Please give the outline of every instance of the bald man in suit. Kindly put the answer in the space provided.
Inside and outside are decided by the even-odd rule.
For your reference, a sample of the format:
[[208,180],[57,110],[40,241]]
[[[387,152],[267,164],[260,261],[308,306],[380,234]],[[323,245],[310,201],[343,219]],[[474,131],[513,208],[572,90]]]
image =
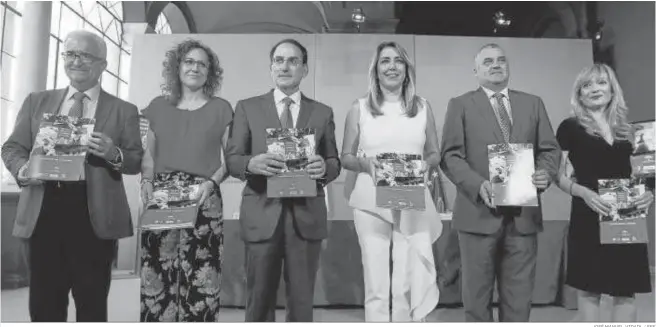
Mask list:
[[505,51],[497,44],[487,44],[480,49],[475,59],[475,73],[481,88],[450,100],[443,129],[441,167],[449,179],[455,184],[458,191],[453,216],[453,226],[458,232],[462,266],[462,293],[466,321],[493,321],[491,304],[495,278],[499,288],[499,321],[529,321],[537,255],[537,233],[542,230],[542,218],[541,207],[495,207],[492,200],[494,194],[489,180],[488,145],[503,143],[528,143],[533,145],[536,170],[533,176],[533,183],[540,193],[545,190],[556,177],[561,154],[542,100],[536,96],[508,88],[509,66]]

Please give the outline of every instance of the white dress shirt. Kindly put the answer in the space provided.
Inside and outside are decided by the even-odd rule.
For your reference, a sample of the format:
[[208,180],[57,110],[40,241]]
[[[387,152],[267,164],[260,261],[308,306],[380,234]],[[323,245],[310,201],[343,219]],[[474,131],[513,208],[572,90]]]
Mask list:
[[[94,118],[98,102],[100,91],[100,83],[97,84],[83,93],[87,96],[83,100],[83,111],[82,118]],[[68,115],[68,114],[74,103],[73,95],[79,91],[74,87],[69,85],[68,90],[60,109],[60,115]]]
[[300,110],[301,93],[300,90],[296,92],[289,96],[288,96],[280,90],[277,87],[274,91],[274,99],[277,111],[278,117],[280,118],[285,108],[285,103],[284,105],[283,99],[287,97],[292,98],[293,102],[290,106],[291,115],[294,123],[294,127],[296,127],[296,122],[297,122]]
[[[486,94],[492,106],[495,110],[498,110],[498,104],[496,99],[494,98],[494,94],[499,93],[503,94],[504,96],[502,100],[504,104],[511,122],[512,124],[512,113],[511,106],[509,100],[508,89],[507,87],[503,89],[503,90],[499,92],[495,92],[484,87],[482,87],[482,88]],[[496,113],[495,111],[495,115],[496,117]]]

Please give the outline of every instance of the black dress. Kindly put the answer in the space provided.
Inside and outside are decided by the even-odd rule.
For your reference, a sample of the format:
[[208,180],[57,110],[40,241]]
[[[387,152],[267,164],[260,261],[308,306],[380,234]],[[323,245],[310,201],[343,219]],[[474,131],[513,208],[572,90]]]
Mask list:
[[[588,207],[583,198],[573,197],[572,201],[568,243],[566,284],[578,289],[594,293],[616,296],[631,296],[636,293],[651,293],[651,287],[647,244],[600,244],[598,214]],[[588,134],[575,118],[569,118],[562,122],[557,131],[557,139],[563,151],[569,151],[569,158],[572,164],[577,183],[594,191],[598,191],[598,179],[630,178],[631,174],[630,156],[632,152],[632,144],[627,141],[614,141],[613,145],[608,144],[603,138]],[[653,189],[653,177],[650,182]]]

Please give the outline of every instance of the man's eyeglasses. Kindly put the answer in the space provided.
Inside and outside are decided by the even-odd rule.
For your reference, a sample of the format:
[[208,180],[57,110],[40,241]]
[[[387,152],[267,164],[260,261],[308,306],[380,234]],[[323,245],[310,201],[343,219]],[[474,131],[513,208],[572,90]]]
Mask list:
[[287,62],[292,66],[297,66],[301,64],[302,62],[301,58],[295,57],[291,57],[287,58],[281,57],[274,57],[273,59],[273,63],[278,66],[282,66],[286,62]]
[[191,59],[192,58],[187,58],[183,60],[183,64],[188,67],[193,67],[197,65],[202,69],[205,69],[209,66],[204,61]]
[[77,51],[66,51],[61,53],[62,56],[64,60],[72,62],[73,60],[74,62],[76,58],[79,58],[83,63],[88,64],[101,59],[95,56],[85,52]]

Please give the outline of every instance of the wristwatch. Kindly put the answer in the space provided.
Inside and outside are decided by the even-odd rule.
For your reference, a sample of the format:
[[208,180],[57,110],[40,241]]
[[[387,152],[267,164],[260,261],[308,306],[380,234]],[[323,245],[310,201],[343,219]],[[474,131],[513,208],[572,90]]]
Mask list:
[[120,169],[122,162],[122,155],[120,149],[117,147],[115,147],[115,153],[114,157],[110,160],[108,161],[116,170]]

